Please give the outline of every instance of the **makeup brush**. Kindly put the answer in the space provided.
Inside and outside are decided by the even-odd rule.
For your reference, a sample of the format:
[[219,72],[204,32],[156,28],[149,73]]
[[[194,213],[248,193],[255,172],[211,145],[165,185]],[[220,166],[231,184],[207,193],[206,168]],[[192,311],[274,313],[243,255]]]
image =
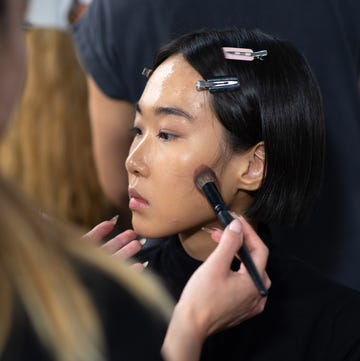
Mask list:
[[[200,171],[195,174],[194,181],[196,185],[205,195],[208,201],[215,212],[221,224],[224,228],[234,219],[229,212],[215,183],[216,177],[213,171],[207,167],[203,167]],[[238,255],[248,271],[261,296],[267,296],[268,292],[264,285],[255,265],[245,244],[238,250]]]

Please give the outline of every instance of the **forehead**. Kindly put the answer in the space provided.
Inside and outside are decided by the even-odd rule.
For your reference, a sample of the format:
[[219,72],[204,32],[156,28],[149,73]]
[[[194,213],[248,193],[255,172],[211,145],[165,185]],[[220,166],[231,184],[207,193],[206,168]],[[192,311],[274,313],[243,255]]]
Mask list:
[[169,58],[160,65],[152,74],[147,83],[140,101],[142,106],[149,106],[164,105],[164,103],[169,103],[166,105],[176,105],[193,108],[195,105],[208,108],[210,97],[207,91],[196,91],[196,81],[203,79],[198,72],[186,61],[182,55],[176,55]]

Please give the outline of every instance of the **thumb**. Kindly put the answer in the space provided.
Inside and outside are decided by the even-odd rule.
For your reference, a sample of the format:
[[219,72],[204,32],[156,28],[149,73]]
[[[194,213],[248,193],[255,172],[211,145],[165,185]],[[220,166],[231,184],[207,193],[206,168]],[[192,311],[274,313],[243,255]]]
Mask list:
[[243,236],[242,225],[239,219],[235,218],[225,229],[221,237],[219,244],[209,258],[213,262],[219,263],[219,266],[222,265],[224,269],[229,270],[230,265],[235,255],[239,249],[242,245],[243,241]]

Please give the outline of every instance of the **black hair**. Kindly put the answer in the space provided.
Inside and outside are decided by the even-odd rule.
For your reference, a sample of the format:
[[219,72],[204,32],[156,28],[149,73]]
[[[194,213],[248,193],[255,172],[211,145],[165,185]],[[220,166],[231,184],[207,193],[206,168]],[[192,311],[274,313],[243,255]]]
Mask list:
[[[183,35],[161,48],[155,59],[153,70],[172,55],[182,54],[188,63],[205,79],[221,76],[236,76],[240,83],[240,90],[215,93],[211,98],[211,105],[217,117],[225,129],[226,137],[233,152],[241,152],[263,141],[266,153],[265,168],[265,176],[260,187],[253,195],[253,201],[247,212],[252,219],[259,222],[292,224],[305,221],[320,190],[322,180],[325,136],[324,121],[320,91],[314,76],[305,58],[288,42],[277,39],[258,30],[249,30],[233,28],[220,30],[206,29]],[[249,48],[255,51],[267,50],[268,54],[263,60],[243,61],[225,59],[222,47],[236,47]]]

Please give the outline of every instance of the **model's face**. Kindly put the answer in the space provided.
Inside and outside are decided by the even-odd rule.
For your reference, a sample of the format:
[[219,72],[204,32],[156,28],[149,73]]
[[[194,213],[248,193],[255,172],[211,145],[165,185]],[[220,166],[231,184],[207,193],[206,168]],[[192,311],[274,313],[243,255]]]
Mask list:
[[224,145],[222,126],[213,113],[209,105],[210,94],[205,91],[198,92],[195,87],[196,83],[202,77],[178,54],[170,58],[157,68],[150,78],[139,102],[135,123],[135,136],[126,163],[129,179],[130,207],[133,217],[133,228],[140,234],[147,237],[158,237],[192,231],[215,220],[214,213],[201,193],[193,183],[195,171],[204,165],[211,167],[217,175],[221,184],[221,191],[226,201],[230,202],[236,191],[235,182],[231,176],[234,166],[230,158],[222,157]]
[[8,124],[9,119],[14,106],[20,95],[23,87],[25,76],[25,49],[24,34],[22,28],[23,20],[26,4],[26,0],[5,0],[6,5],[4,17],[1,21],[0,32],[1,30],[0,39],[0,136]]

